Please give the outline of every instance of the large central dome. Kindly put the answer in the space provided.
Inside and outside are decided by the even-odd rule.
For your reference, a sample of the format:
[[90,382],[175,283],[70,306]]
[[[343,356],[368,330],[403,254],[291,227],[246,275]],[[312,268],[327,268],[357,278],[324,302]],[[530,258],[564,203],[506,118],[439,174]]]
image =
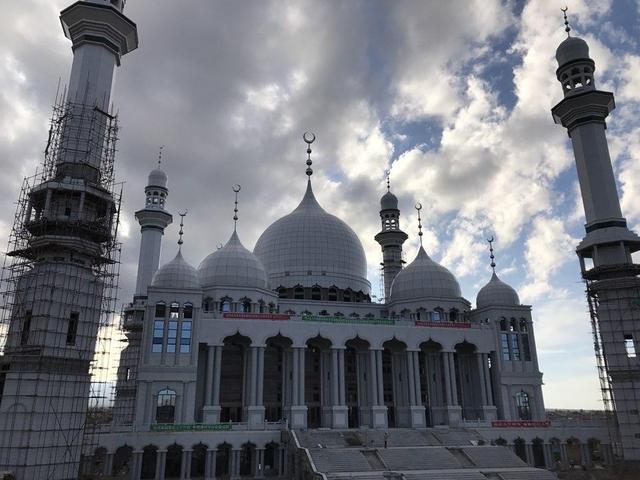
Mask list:
[[265,266],[272,289],[281,286],[290,288],[299,285],[310,287],[317,285],[324,287],[336,286],[341,289],[351,288],[355,291],[370,292],[370,283],[366,278],[367,264],[364,250],[355,232],[343,221],[325,211],[317,202],[309,181],[304,198],[295,210],[269,226],[257,241],[254,252]]

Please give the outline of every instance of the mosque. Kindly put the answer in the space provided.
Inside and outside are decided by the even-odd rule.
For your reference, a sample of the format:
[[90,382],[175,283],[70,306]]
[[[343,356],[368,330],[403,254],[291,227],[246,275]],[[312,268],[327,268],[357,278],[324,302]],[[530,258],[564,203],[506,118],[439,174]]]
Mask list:
[[[251,252],[242,243],[238,221],[240,185],[235,186],[234,220],[228,224],[229,240],[195,265],[190,264],[188,235],[183,238],[185,213],[181,213],[178,246],[163,239],[164,229],[174,220],[169,210],[169,178],[160,165],[149,174],[142,208],[134,214],[142,230],[135,295],[124,311],[122,325],[127,340],[119,361],[112,422],[102,427],[90,451],[80,443],[62,453],[69,471],[75,467],[87,478],[174,478],[265,477],[330,479],[351,478],[469,479],[555,479],[549,470],[573,464],[613,463],[615,445],[606,422],[567,424],[549,421],[545,411],[531,306],[521,304],[518,293],[496,275],[493,246],[490,241],[491,275],[472,303],[463,297],[456,276],[429,256],[422,244],[405,266],[402,247],[409,235],[402,230],[398,200],[388,184],[379,204],[380,231],[374,238],[381,245],[385,298],[383,303],[373,302],[365,252],[358,236],[345,222],[322,207],[313,193],[312,145],[316,136],[306,133],[306,189],[297,207],[265,229]],[[124,1],[79,1],[62,12],[63,27],[75,45],[69,99],[75,88],[90,88],[90,83],[73,80],[90,77],[95,61],[116,68],[118,58],[137,46],[136,26],[122,13]],[[11,443],[0,441],[0,467],[18,473],[16,478],[78,478],[68,473],[50,475],[29,466],[40,464],[33,443],[37,428],[24,438],[17,434],[25,428],[9,420],[13,400],[21,395],[16,366],[22,350],[33,342],[26,334],[24,316],[10,323],[2,380],[5,402],[0,403],[0,434],[12,435]],[[57,178],[42,184],[52,192],[29,206],[28,225],[49,215],[68,177],[81,190],[90,188],[95,170],[68,155],[56,163]],[[561,44],[556,55],[561,67],[586,57],[571,38]],[[72,349],[84,324],[66,325],[66,349]],[[37,248],[57,251],[56,266],[64,262],[59,236]],[[94,82],[103,92],[83,92],[83,98],[107,98],[112,86]],[[171,262],[158,266],[162,245],[177,251]],[[69,417],[58,424],[58,431],[82,429]],[[53,382],[37,364],[41,385]],[[64,355],[65,349],[52,349],[47,356]],[[55,341],[53,335],[43,336],[43,343]],[[305,180],[301,172],[299,183],[301,194]],[[35,315],[35,307],[28,311],[29,322]],[[67,313],[56,316],[68,323]]]

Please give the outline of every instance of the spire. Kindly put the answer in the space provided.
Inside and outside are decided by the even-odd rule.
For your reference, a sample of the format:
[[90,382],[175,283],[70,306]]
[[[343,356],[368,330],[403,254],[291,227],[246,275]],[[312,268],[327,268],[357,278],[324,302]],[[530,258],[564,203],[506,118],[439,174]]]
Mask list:
[[232,188],[235,193],[235,197],[234,216],[233,218],[234,222],[234,232],[236,232],[238,216],[237,214],[238,212],[238,193],[241,189],[241,185],[237,184],[232,187]]
[[181,247],[183,243],[184,243],[182,238],[183,236],[184,217],[187,215],[188,211],[186,209],[183,213],[179,213],[180,217],[181,217],[179,235],[178,246],[179,244],[179,252],[181,251]]
[[495,260],[494,251],[493,247],[494,237],[492,236],[491,238],[486,241],[489,243],[489,249],[490,253],[491,265],[490,263],[494,276],[495,274],[495,265],[496,267]]
[[423,245],[422,238],[423,234],[422,230],[421,217],[420,210],[422,209],[422,205],[420,202],[416,203],[415,208],[417,210],[418,222],[418,227],[419,231],[418,235],[419,235],[420,244],[421,250]]
[[164,147],[164,145],[162,145],[159,147],[158,158],[158,169],[160,169],[161,168],[162,156],[163,151]]
[[567,16],[568,7],[566,5],[563,9],[562,7],[561,10],[563,13],[564,19],[565,31],[567,34],[568,38],[570,37],[570,33],[571,29],[569,25],[569,22]]
[[388,170],[384,173],[386,173],[386,181],[387,191],[390,192],[390,170]]
[[308,156],[306,163],[307,167],[306,172],[310,182],[310,178],[313,172],[311,165],[312,165],[311,154],[312,153],[311,144],[315,141],[316,137],[315,134],[306,131],[303,135],[303,139],[306,144],[307,142],[307,148],[306,152]]

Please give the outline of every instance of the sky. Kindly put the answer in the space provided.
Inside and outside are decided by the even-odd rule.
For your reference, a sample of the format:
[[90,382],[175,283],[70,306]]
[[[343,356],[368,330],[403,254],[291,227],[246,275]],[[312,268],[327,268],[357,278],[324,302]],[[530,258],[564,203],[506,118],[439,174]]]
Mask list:
[[[144,206],[146,175],[156,165],[159,146],[164,145],[163,166],[169,177],[168,207],[175,221],[165,232],[161,263],[171,260],[177,251],[178,212],[187,209],[183,255],[194,266],[229,238],[233,228],[233,184],[240,184],[238,234],[250,250],[267,226],[293,209],[302,198],[306,184],[304,131],[312,131],[318,137],[312,148],[314,192],[325,209],[346,221],[358,234],[366,251],[373,293],[379,295],[380,248],[373,239],[380,228],[379,199],[385,191],[385,171],[390,171],[391,190],[399,197],[402,228],[410,235],[404,249],[407,262],[416,257],[418,241],[414,204],[421,201],[425,250],[455,274],[465,297],[474,304],[476,293],[491,277],[486,239],[493,235],[498,275],[518,290],[522,303],[531,305],[547,408],[602,408],[585,295],[574,249],[584,234],[584,217],[570,144],[565,129],[554,124],[549,110],[563,97],[556,77],[555,48],[566,37],[561,10],[566,1],[535,0],[295,1],[128,0],[125,12],[138,26],[141,47],[121,59],[112,98],[121,126],[116,163],[117,177],[125,182],[120,233],[123,244],[119,301],[128,303],[134,290],[140,232],[133,213]],[[0,0],[4,21],[0,39],[0,242],[8,237],[23,176],[33,174],[43,158],[50,116],[58,85],[67,83],[72,57],[70,43],[63,35],[57,14],[70,0]],[[623,210],[632,230],[640,225],[640,92],[635,83],[640,68],[638,3],[630,0],[566,0],[573,33],[587,40],[596,65],[595,86],[615,93],[617,107],[609,119],[607,132]]]

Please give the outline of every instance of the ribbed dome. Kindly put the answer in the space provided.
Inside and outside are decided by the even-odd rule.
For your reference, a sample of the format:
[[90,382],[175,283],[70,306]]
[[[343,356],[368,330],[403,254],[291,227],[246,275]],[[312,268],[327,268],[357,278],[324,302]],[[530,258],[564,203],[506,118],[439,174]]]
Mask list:
[[580,60],[589,59],[589,48],[587,43],[579,37],[567,37],[558,47],[556,51],[556,59],[560,67],[574,60]]
[[479,291],[476,298],[476,304],[477,308],[482,308],[488,306],[516,306],[520,305],[519,297],[516,291],[510,286],[500,280],[494,272],[489,282],[483,287]]
[[349,288],[366,293],[370,292],[370,284],[366,278],[367,266],[364,250],[356,234],[346,223],[325,211],[316,201],[309,181],[304,198],[294,211],[269,226],[257,241],[254,252],[265,266],[272,287],[276,288],[281,285],[287,287],[301,286],[311,287],[316,284],[326,287],[334,285],[341,289]]
[[166,173],[162,170],[158,168],[153,170],[149,174],[148,179],[147,186],[155,186],[159,187],[166,188],[167,182],[167,177]]
[[207,256],[198,267],[198,275],[203,288],[219,286],[232,286],[267,289],[268,285],[266,271],[261,261],[251,252],[242,245],[235,230],[225,246]]
[[392,283],[390,295],[392,302],[428,298],[461,298],[461,293],[460,286],[452,273],[443,266],[432,260],[427,254],[423,247],[421,246],[415,260],[399,272]]
[[387,210],[391,209],[398,210],[398,200],[396,196],[389,191],[382,196],[380,203],[381,203],[381,210]]
[[154,275],[152,281],[151,286],[165,288],[188,289],[200,289],[200,286],[196,269],[187,263],[179,250],[176,257],[172,260],[158,269]]

